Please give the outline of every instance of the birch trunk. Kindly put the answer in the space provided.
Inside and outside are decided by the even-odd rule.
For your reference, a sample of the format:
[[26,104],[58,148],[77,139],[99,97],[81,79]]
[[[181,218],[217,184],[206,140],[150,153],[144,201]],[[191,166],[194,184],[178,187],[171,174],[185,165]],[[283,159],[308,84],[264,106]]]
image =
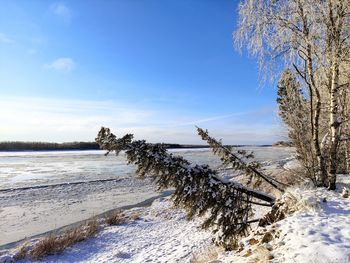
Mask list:
[[[337,62],[335,61],[332,66],[332,80],[330,96],[330,124],[331,136],[330,157],[329,180],[329,189],[333,190],[336,189],[336,183],[337,161],[337,152],[339,141],[339,136],[338,132],[340,124],[338,120],[338,93],[339,87],[338,83],[339,75],[339,67]],[[335,57],[334,60],[338,60]]]
[[310,29],[307,16],[304,11],[303,4],[298,0],[298,6],[303,25],[303,33],[307,44],[306,53],[307,57],[306,60],[306,64],[308,75],[308,80],[305,80],[310,88],[310,103],[311,113],[313,108],[312,101],[313,103],[313,91],[316,96],[315,107],[312,121],[312,132],[313,148],[314,148],[317,161],[316,180],[317,186],[326,186],[327,176],[325,161],[321,150],[319,138],[320,131],[319,129],[320,127],[319,122],[321,111],[321,97],[319,89],[316,85],[315,78],[315,74],[313,56],[313,50],[310,39]]
[[350,172],[350,142],[346,142],[346,172],[349,176]]
[[[319,122],[321,110],[321,98],[320,93],[315,83],[312,56],[311,46],[308,45],[307,53],[308,51],[307,67],[309,78],[309,84],[314,92],[316,96],[315,101],[315,107],[312,121],[313,131],[312,137],[313,141],[313,148],[314,148],[317,161],[317,166],[318,164],[316,178],[318,186],[326,186],[327,180],[327,173],[326,169],[325,160],[322,154],[319,139],[319,133],[320,135],[319,126]],[[312,94],[310,91],[310,97]],[[310,108],[312,109],[313,104]]]
[[329,183],[328,188],[332,190],[336,189],[337,156],[337,152],[339,143],[339,132],[340,122],[338,118],[339,104],[339,80],[340,70],[339,72],[342,49],[342,42],[341,37],[344,19],[344,9],[343,2],[341,1],[334,3],[330,0],[328,1],[329,15],[329,28],[328,32],[330,41],[329,44],[330,55],[331,75],[330,100],[330,115],[329,124],[331,136],[330,149],[330,157],[329,172],[328,177]]
[[316,89],[316,104],[313,123],[314,123],[313,146],[314,145],[318,166],[317,176],[318,186],[326,186],[327,182],[327,174],[324,156],[322,154],[319,139],[319,132],[320,134],[319,127],[319,121],[321,109],[321,99],[318,91]]

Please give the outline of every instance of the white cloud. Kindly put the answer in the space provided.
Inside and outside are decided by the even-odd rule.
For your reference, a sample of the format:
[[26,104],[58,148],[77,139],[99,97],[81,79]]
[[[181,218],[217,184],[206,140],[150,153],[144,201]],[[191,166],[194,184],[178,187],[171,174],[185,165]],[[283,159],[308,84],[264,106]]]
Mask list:
[[144,122],[144,120],[150,120],[155,113],[149,110],[141,108],[137,108],[133,105],[122,105],[118,103],[107,101],[93,101],[71,100],[40,98],[24,98],[9,97],[0,99],[0,122],[7,124],[0,127],[0,137],[3,140],[46,141],[76,141],[80,140],[93,141],[98,131],[102,125],[121,128],[130,127],[137,125]]
[[180,126],[193,125],[198,125],[204,123],[210,123],[216,121],[232,118],[233,117],[242,116],[252,113],[250,112],[238,112],[236,113],[235,113],[223,115],[216,116],[210,117],[205,118],[192,121],[188,122],[181,123],[179,124]]
[[49,69],[53,69],[57,71],[65,72],[69,72],[75,69],[76,65],[73,59],[66,57],[61,57],[63,58],[59,58],[51,62],[44,65],[45,68]]
[[72,13],[71,11],[64,3],[60,2],[56,2],[51,5],[50,8],[51,13],[53,14],[63,22],[66,24],[70,24],[72,17]]
[[[208,129],[212,135],[228,144],[267,144],[280,139],[281,129],[276,123],[251,122],[243,120],[248,116],[241,113],[219,116],[211,118],[200,118],[188,112],[186,124],[182,122],[184,115],[178,112],[171,112],[164,110],[155,110],[136,104],[126,104],[110,101],[94,101],[63,99],[35,98],[1,97],[0,102],[0,123],[5,123],[0,128],[0,140],[53,141],[59,142],[68,141],[93,141],[101,126],[109,127],[118,137],[127,133],[133,133],[137,139],[145,139],[151,142],[185,143],[192,144],[204,144],[197,135],[194,123],[198,124],[203,128]],[[189,121],[193,119],[201,121]],[[233,119],[229,117],[234,115]]]
[[9,44],[15,43],[14,42],[14,40],[8,36],[2,33],[0,33],[0,43]]

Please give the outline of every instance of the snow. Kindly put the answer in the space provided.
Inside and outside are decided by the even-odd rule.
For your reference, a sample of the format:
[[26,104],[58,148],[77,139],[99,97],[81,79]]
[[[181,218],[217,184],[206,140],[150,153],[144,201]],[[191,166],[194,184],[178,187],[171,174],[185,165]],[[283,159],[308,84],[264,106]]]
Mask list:
[[106,226],[95,238],[79,243],[61,254],[45,258],[43,262],[119,262],[123,263],[130,262],[188,262],[195,252],[204,248],[211,244],[211,235],[209,231],[205,231],[199,228],[201,221],[197,220],[187,221],[185,212],[180,209],[172,209],[170,201],[166,198],[162,198],[155,201],[150,208],[135,208],[126,212],[130,214],[138,214],[140,219],[116,226]]
[[[337,192],[333,192],[323,189],[305,191],[304,195],[310,197],[315,195],[319,197],[319,201],[320,207],[316,213],[310,212],[298,213],[285,219],[277,225],[279,230],[281,230],[281,234],[284,245],[275,250],[275,255],[279,262],[295,262],[306,263],[310,262],[327,263],[335,262],[342,263],[350,262],[350,200],[344,198]],[[326,198],[326,202],[321,201]]]
[[[322,188],[302,187],[289,189],[288,193],[296,197],[295,207],[299,210],[271,226],[259,228],[254,224],[252,235],[240,241],[244,246],[243,251],[220,252],[215,258],[217,262],[269,262],[273,263],[292,262],[342,263],[350,262],[350,198],[342,196],[343,189],[350,189],[350,177],[342,174],[338,179],[338,191],[328,191]],[[96,237],[77,244],[60,254],[45,258],[43,262],[119,262],[123,263],[132,262],[189,262],[195,255],[204,254],[213,247],[211,240],[213,236],[211,232],[200,229],[201,219],[187,220],[185,211],[173,208],[171,202],[168,198],[157,199],[150,207],[133,208],[124,212],[131,214],[138,214],[140,218],[117,226],[104,226]],[[262,243],[259,239],[257,243],[251,241],[253,237],[258,239],[257,230],[266,233],[273,230],[276,234],[270,242]],[[11,262],[13,253],[12,249],[0,252],[0,263]],[[282,166],[286,169],[292,169],[297,165],[295,161],[286,158],[277,165]],[[258,218],[266,212],[267,207],[255,208],[254,217]],[[101,184],[99,194],[109,189],[109,185]],[[69,186],[65,189],[56,188],[64,193],[74,192]],[[108,192],[97,205],[101,205],[107,196],[116,197]],[[203,161],[207,158],[204,152],[198,151]],[[46,193],[43,189],[34,189],[35,193],[43,192],[40,196]],[[60,196],[51,189],[57,200]],[[17,193],[13,190],[11,196]],[[8,202],[14,202],[12,197]],[[34,240],[30,242],[38,242]],[[251,253],[247,253],[250,249]]]
[[48,258],[49,262],[143,262],[183,262],[191,257],[191,253],[208,244],[210,240],[210,233],[206,231],[202,231],[198,229],[200,221],[187,221],[184,211],[179,210],[169,211],[170,202],[163,199],[155,202],[150,209],[141,209],[141,219],[134,222],[119,226],[108,227],[99,234],[97,238],[83,244],[79,244],[61,255]]
[[[213,262],[268,262],[275,263],[290,262],[307,263],[311,262],[324,263],[341,263],[350,262],[350,198],[343,198],[341,192],[344,187],[349,188],[349,179],[343,175],[339,180],[339,191],[327,191],[326,189],[306,187],[289,189],[287,193],[297,198],[293,205],[299,210],[271,226],[263,228],[253,227],[253,234],[240,242],[246,246],[243,251],[220,252]],[[118,226],[105,226],[96,237],[77,244],[60,254],[45,258],[43,262],[119,262],[123,263],[132,262],[189,262],[194,256],[204,254],[212,248],[212,232],[199,228],[202,221],[197,218],[188,222],[185,212],[180,209],[174,209],[169,198],[159,198],[150,207],[134,208],[124,213],[137,214],[141,218]],[[277,233],[272,240],[264,244],[260,242],[248,244],[252,237],[257,238],[257,231],[269,232],[272,228]],[[11,259],[10,253],[4,254],[0,259],[1,263]],[[252,251],[251,255],[247,253],[248,249]],[[261,211],[257,210],[256,215]],[[271,259],[267,260],[269,255]]]
[[[239,253],[235,251],[221,254],[218,258],[219,262],[263,262],[280,263],[284,262],[289,263],[295,262],[300,263],[345,263],[350,262],[350,198],[344,198],[341,193],[343,184],[347,187],[350,180],[349,176],[344,176],[339,179],[338,191],[329,191],[323,188],[302,188],[289,189],[288,193],[290,193],[298,199],[294,206],[298,208],[298,211],[273,225],[262,230],[269,232],[272,228],[279,235],[266,245],[261,243],[249,245],[249,240],[258,236],[252,235],[242,240],[241,243],[245,245],[245,249]],[[247,256],[247,250],[253,251],[252,255]],[[267,254],[273,257],[270,261],[266,259]],[[259,260],[253,261],[254,257]]]

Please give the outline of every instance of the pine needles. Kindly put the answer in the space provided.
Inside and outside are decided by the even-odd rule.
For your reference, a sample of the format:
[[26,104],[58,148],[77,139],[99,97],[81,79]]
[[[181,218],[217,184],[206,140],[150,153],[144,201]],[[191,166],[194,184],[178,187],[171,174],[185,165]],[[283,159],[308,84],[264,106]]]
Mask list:
[[206,216],[202,228],[211,228],[215,234],[214,243],[224,246],[227,249],[232,249],[236,247],[238,239],[247,234],[251,222],[256,222],[256,220],[250,221],[249,217],[251,213],[252,203],[257,203],[252,200],[256,198],[269,203],[262,204],[272,206],[275,199],[271,196],[261,192],[245,187],[237,182],[229,181],[223,181],[214,170],[210,169],[208,165],[200,165],[192,164],[181,156],[175,156],[170,153],[160,144],[149,144],[142,140],[132,140],[133,136],[128,134],[121,138],[118,138],[107,128],[102,127],[95,141],[100,145],[101,149],[107,150],[107,154],[113,151],[117,154],[122,150],[124,150],[129,163],[137,165],[137,174],[142,177],[147,175],[151,176],[158,189],[166,189],[172,187],[176,190],[172,197],[173,201],[176,206],[184,207],[187,210],[189,218],[196,216]]
[[259,168],[261,168],[261,164],[256,161],[247,161],[254,158],[253,152],[248,153],[244,150],[240,150],[233,152],[231,148],[223,145],[222,142],[217,140],[209,135],[207,130],[204,130],[198,127],[197,126],[197,131],[199,136],[208,143],[212,150],[214,154],[218,155],[221,159],[222,163],[226,166],[230,166],[234,169],[243,172],[248,178],[248,184],[252,185],[254,188],[259,186],[263,180],[265,181],[281,192],[285,192],[283,188],[279,186],[284,183],[279,182],[275,179],[259,171]]

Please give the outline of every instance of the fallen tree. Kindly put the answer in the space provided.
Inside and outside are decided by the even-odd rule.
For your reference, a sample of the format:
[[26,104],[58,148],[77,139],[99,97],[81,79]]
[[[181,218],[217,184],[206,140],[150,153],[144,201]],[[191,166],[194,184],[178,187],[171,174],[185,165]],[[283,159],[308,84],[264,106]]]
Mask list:
[[247,162],[247,160],[254,158],[253,153],[248,153],[244,150],[239,150],[235,152],[232,151],[232,147],[230,148],[224,145],[219,141],[212,137],[210,137],[207,130],[206,131],[198,127],[197,128],[198,134],[202,139],[206,141],[213,151],[214,154],[218,155],[221,159],[222,163],[226,166],[232,166],[234,169],[242,171],[249,177],[248,183],[253,185],[255,187],[259,186],[263,180],[278,190],[284,192],[283,186],[285,186],[285,184],[259,171],[261,165],[258,161]]
[[[136,173],[142,178],[146,176],[150,176],[159,189],[175,188],[172,198],[175,205],[186,209],[188,214],[189,220],[195,216],[204,216],[203,229],[212,228],[215,235],[214,242],[228,249],[232,249],[236,247],[239,238],[248,234],[250,224],[259,221],[259,218],[251,218],[252,213],[252,205],[269,206],[273,206],[275,202],[275,198],[268,194],[246,186],[234,181],[223,180],[216,171],[212,169],[207,165],[202,165],[192,164],[181,156],[176,156],[170,153],[160,144],[150,144],[143,140],[133,140],[133,134],[127,134],[119,139],[107,128],[102,127],[98,134],[96,141],[100,146],[101,149],[107,150],[107,154],[114,151],[117,155],[124,150],[129,164],[134,164],[138,167]],[[278,188],[268,177],[259,172],[252,165],[245,165],[243,160],[230,151],[231,158],[237,160],[239,164],[232,166],[237,170],[247,173],[250,176],[254,173],[258,172],[256,176],[263,176],[273,187]],[[224,146],[218,146],[213,149],[216,151]],[[229,150],[225,148],[227,155]],[[214,146],[209,143],[212,148]]]

